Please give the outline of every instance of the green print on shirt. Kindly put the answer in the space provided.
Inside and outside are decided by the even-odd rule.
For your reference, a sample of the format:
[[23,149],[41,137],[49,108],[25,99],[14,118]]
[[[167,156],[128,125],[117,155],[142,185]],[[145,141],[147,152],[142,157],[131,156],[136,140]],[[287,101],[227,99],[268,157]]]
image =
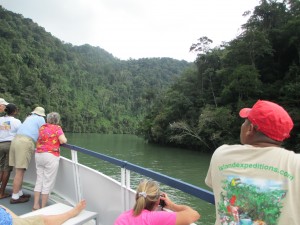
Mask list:
[[282,204],[282,200],[286,195],[287,191],[282,189],[282,184],[278,182],[270,180],[253,179],[244,177],[240,177],[228,176],[226,180],[223,181],[223,193],[222,191],[220,201],[218,204],[218,213],[220,217],[220,221],[222,225],[276,225],[281,212]]
[[223,165],[218,167],[220,172],[226,169],[233,168],[251,169],[256,169],[270,171],[277,173],[287,178],[292,181],[294,178],[295,177],[287,172],[288,171],[280,170],[279,168],[263,164],[259,163],[241,163],[236,162],[228,164],[223,164]]

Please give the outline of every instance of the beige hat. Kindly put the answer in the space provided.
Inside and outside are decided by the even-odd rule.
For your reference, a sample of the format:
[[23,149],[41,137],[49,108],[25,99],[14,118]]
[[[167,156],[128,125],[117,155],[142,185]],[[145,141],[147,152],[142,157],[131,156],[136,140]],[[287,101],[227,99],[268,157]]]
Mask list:
[[33,112],[32,110],[32,113],[35,114],[42,116],[45,116],[45,112],[44,108],[40,107],[36,107]]
[[10,103],[6,102],[3,98],[0,98],[0,105],[8,105]]

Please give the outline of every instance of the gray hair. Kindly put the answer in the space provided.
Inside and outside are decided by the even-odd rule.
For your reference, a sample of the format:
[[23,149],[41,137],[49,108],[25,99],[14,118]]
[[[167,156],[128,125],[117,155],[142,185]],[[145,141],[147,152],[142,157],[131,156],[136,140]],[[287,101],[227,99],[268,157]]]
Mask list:
[[47,123],[54,124],[59,124],[60,120],[60,116],[59,113],[55,112],[50,112],[52,113],[47,114]]

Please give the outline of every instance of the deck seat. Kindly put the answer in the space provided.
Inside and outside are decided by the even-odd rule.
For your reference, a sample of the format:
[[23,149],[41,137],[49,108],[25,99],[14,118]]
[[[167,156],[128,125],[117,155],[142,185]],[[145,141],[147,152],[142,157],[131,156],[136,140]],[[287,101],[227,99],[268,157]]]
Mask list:
[[[20,214],[21,219],[29,216],[42,215],[54,215],[66,212],[73,208],[73,207],[67,205],[62,203],[57,203],[52,205],[51,205],[35,211],[21,215]],[[98,223],[98,213],[85,210],[83,210],[80,214],[75,217],[70,219],[64,223],[62,224],[65,225],[84,225],[82,224],[89,225],[97,225]]]

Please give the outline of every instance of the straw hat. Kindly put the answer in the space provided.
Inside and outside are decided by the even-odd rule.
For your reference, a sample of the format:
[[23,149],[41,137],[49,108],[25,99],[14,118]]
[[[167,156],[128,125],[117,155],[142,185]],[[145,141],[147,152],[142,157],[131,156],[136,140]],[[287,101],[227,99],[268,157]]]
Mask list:
[[34,114],[36,114],[44,117],[45,115],[45,109],[41,107],[37,107],[34,109],[35,110],[31,112]]

